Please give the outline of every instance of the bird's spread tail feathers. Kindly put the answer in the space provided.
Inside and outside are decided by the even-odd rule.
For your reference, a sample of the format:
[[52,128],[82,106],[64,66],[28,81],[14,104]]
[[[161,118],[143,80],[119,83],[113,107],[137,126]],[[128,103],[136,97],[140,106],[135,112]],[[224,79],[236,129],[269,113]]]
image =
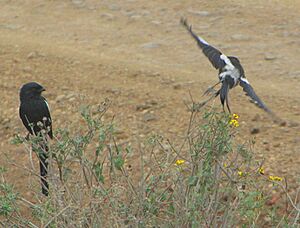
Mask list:
[[231,111],[229,107],[228,99],[229,85],[227,81],[228,80],[224,80],[221,87],[220,92],[220,98],[223,108],[224,111],[224,104],[226,101],[226,105],[229,112],[231,113]]

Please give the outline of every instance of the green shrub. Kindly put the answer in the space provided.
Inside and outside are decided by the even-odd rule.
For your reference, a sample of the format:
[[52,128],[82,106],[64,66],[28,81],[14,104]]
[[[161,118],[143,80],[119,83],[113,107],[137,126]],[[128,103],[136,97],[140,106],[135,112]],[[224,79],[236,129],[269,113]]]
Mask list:
[[[262,166],[262,161],[257,160],[251,149],[252,142],[241,144],[236,143],[238,136],[238,117],[212,111],[204,113],[202,119],[198,118],[199,113],[192,111],[185,138],[173,142],[159,135],[151,135],[145,142],[141,142],[136,147],[129,144],[118,144],[114,136],[115,128],[113,121],[107,123],[102,120],[109,106],[106,102],[99,107],[83,107],[80,111],[85,124],[74,132],[67,128],[55,130],[56,139],[49,146],[50,166],[48,178],[50,185],[50,195],[46,198],[40,193],[39,182],[30,191],[34,192],[35,201],[40,203],[32,203],[15,192],[12,186],[2,178],[0,189],[1,193],[0,197],[2,222],[5,227],[13,225],[35,227],[45,226],[52,227],[176,227],[257,227],[266,225],[296,227],[299,223],[299,204],[293,203],[292,209],[283,213],[276,210],[280,205],[267,206],[266,202],[270,196],[269,182],[273,182],[273,188],[283,187],[279,179],[275,180],[265,175]],[[24,144],[27,151],[30,145],[37,146],[38,141],[33,137],[28,141],[18,135],[14,140],[14,144]],[[23,204],[33,214],[30,219],[24,217],[20,209]],[[131,154],[139,155],[138,165],[130,165],[131,159]],[[137,170],[128,171],[128,165]],[[286,202],[291,205],[291,199]],[[37,179],[31,182],[37,183]],[[146,146],[141,147],[142,143]]]

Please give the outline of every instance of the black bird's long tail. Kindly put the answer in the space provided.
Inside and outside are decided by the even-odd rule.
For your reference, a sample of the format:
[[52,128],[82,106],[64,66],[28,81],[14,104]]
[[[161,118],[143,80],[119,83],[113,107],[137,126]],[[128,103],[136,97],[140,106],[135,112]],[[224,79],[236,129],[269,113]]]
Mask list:
[[42,193],[46,196],[48,196],[49,192],[49,186],[47,180],[46,181],[48,170],[48,163],[47,159],[48,159],[47,153],[48,151],[48,147],[47,145],[43,145],[42,147],[41,145],[43,152],[39,154],[40,166],[40,172],[42,187]]
[[229,83],[227,82],[226,77],[225,79],[222,83],[221,89],[219,90],[220,92],[220,98],[223,108],[223,110],[225,110],[224,108],[224,104],[226,101],[226,105],[229,112],[231,113],[231,111],[229,107],[228,98],[229,87]]

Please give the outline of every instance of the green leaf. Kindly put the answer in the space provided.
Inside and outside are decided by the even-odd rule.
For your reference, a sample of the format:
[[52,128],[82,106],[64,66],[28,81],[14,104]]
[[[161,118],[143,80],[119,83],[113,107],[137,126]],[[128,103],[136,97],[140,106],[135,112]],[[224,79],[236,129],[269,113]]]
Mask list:
[[116,169],[121,170],[123,166],[125,161],[124,160],[121,155],[117,155],[114,159],[114,164],[116,168]]

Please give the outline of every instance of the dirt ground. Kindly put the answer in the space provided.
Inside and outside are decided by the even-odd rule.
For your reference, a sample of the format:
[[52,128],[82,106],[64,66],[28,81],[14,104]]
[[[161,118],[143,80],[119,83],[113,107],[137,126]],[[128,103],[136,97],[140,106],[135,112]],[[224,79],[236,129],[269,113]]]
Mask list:
[[[272,121],[266,113],[250,103],[240,87],[230,91],[231,110],[240,115],[239,137],[247,140],[255,138],[255,151],[265,158],[265,168],[268,173],[285,177],[289,180],[299,181],[300,173],[300,84],[300,60],[299,56],[300,40],[300,1],[256,1],[221,1],[186,1],[162,0],[150,1],[124,0],[120,1],[102,0],[67,0],[40,1],[36,0],[19,1],[15,0],[2,0],[0,10],[0,146],[1,155],[0,165],[9,168],[8,178],[20,192],[25,193],[24,179],[26,175],[21,168],[9,165],[4,154],[8,155],[13,162],[22,165],[28,163],[28,155],[22,146],[11,145],[10,141],[16,133],[27,134],[18,116],[19,88],[25,82],[36,81],[42,84],[47,90],[44,95],[50,103],[54,127],[68,127],[76,129],[80,117],[78,109],[80,103],[99,104],[107,97],[113,102],[109,114],[115,115],[119,140],[126,142],[137,136],[144,138],[155,132],[173,140],[184,135],[190,115],[184,103],[190,101],[190,92],[196,101],[201,101],[203,92],[211,85],[217,82],[217,73],[197,47],[194,41],[178,23],[183,15],[193,25],[194,31],[228,55],[238,56],[243,65],[248,79],[260,97],[276,114],[288,123],[284,126],[280,126]],[[221,106],[218,98],[212,103],[216,108]],[[252,135],[254,127],[258,133]]]

